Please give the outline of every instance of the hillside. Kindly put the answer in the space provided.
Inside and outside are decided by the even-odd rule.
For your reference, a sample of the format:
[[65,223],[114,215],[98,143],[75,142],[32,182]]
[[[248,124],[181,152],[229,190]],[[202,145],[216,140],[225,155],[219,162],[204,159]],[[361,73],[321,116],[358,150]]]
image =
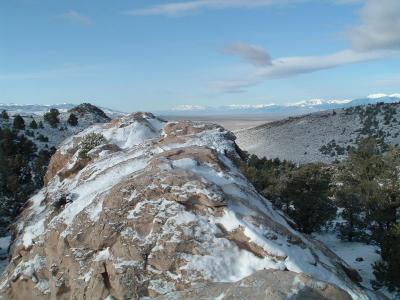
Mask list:
[[[89,104],[82,104],[70,109],[54,110],[53,113],[31,114],[31,110],[14,115],[11,111],[3,111],[0,116],[0,236],[6,235],[8,226],[12,220],[17,215],[27,199],[31,196],[33,192],[43,186],[43,177],[51,156],[62,141],[96,123],[103,123],[111,120],[101,109]],[[75,116],[74,122],[68,120],[71,115]]]
[[52,108],[58,109],[61,112],[65,112],[72,108],[76,106],[77,105],[67,103],[47,105],[35,104],[10,104],[0,103],[0,110],[4,110],[8,111],[11,115],[19,114],[24,115],[42,115],[47,112]]
[[[14,118],[18,113],[24,120],[26,129],[19,131],[31,140],[37,146],[38,150],[45,149],[49,149],[53,147],[57,147],[60,143],[68,137],[75,134],[96,123],[101,123],[111,121],[110,117],[106,115],[104,111],[90,104],[84,104],[86,103],[76,106],[62,105],[58,115],[59,123],[54,127],[44,120],[44,114],[52,108],[56,108],[61,106],[50,107],[43,106],[31,108],[30,106],[18,106],[18,111],[14,107],[6,106],[1,106],[4,108],[8,108],[11,110],[6,110],[10,117],[10,120],[5,120],[0,117],[0,128],[12,128]],[[78,119],[77,126],[71,126],[67,121],[71,113],[75,114]],[[37,124],[40,122],[43,124],[43,128],[31,128],[30,125],[34,119]],[[47,110],[41,110],[45,108]]]
[[10,252],[12,259],[0,280],[0,294],[3,299],[147,299],[231,299],[238,296],[244,299],[355,299],[380,299],[375,295],[349,279],[354,272],[347,264],[320,243],[296,231],[288,225],[287,219],[259,194],[240,172],[236,165],[242,154],[235,144],[233,135],[219,126],[192,122],[166,122],[147,113],[137,113],[108,123],[95,125],[63,142],[52,159],[46,177],[47,186],[30,199],[28,207],[13,228],[13,240]]
[[[42,116],[46,113],[52,108],[58,109],[61,113],[65,113],[72,109],[80,105],[70,103],[56,104],[45,105],[39,104],[8,104],[0,103],[0,111],[4,110],[8,111],[10,115],[21,114],[19,115],[26,116],[30,115],[35,116]],[[115,110],[103,107],[99,107],[103,112],[107,114],[108,117],[112,118],[119,117],[125,113]]]
[[382,146],[400,144],[400,103],[379,103],[372,105],[366,105],[314,113],[297,117],[292,117],[251,128],[235,132],[238,145],[244,150],[261,157],[265,156],[271,159],[278,158],[300,163],[317,162],[315,161],[329,162],[344,158],[348,151],[357,144],[360,139],[367,136],[375,136],[380,142]]

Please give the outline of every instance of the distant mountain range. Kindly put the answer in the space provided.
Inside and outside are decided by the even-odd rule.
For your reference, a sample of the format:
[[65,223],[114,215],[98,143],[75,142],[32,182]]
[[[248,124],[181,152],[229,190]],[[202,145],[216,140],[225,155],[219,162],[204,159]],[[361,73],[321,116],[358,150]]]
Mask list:
[[[169,110],[158,111],[154,111],[157,115],[166,116],[192,116],[215,115],[260,115],[283,116],[290,116],[299,115],[333,109],[337,109],[351,107],[361,105],[375,104],[380,102],[389,103],[393,103],[400,102],[400,94],[372,94],[364,98],[350,99],[337,99],[333,100],[315,99],[286,104],[234,104],[215,107],[211,106],[193,105],[180,105]],[[0,111],[5,110],[12,115],[19,114],[28,116],[31,115],[42,115],[47,112],[52,108],[56,108],[61,112],[66,112],[76,106],[76,104],[67,103],[46,105],[36,104],[6,104],[0,103]],[[107,108],[99,107],[112,119],[127,113]]]
[[218,115],[233,114],[237,115],[248,114],[286,115],[297,115],[321,111],[335,109],[351,107],[361,105],[375,104],[380,102],[391,103],[400,102],[400,94],[373,94],[363,98],[354,99],[334,100],[314,99],[285,105],[271,104],[245,105],[228,105],[217,107],[194,105],[182,105],[167,111],[160,112],[161,115],[174,115],[178,116],[183,115]]

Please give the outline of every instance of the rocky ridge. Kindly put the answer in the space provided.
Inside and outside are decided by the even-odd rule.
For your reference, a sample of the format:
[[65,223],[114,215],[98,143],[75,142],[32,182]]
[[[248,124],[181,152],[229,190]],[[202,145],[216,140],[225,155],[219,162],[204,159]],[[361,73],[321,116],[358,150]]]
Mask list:
[[[374,299],[379,297],[354,282],[354,273],[346,264],[320,243],[299,233],[290,227],[287,219],[256,191],[237,168],[235,162],[242,158],[231,133],[216,125],[191,122],[166,122],[148,113],[137,113],[103,124],[97,124],[64,141],[52,159],[46,177],[46,186],[32,198],[14,228],[10,263],[0,279],[0,299],[140,299],[152,298],[169,299],[196,299],[207,297],[230,299],[238,297],[257,299],[354,299]],[[81,138],[92,132],[101,133],[108,141],[90,151],[84,160],[79,157]]]

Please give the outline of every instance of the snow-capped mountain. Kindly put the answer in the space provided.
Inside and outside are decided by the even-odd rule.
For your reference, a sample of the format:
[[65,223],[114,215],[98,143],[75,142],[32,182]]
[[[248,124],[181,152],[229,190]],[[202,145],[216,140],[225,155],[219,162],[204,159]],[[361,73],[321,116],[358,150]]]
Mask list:
[[[239,294],[241,299],[321,299],[356,300],[382,299],[372,291],[351,280],[351,267],[320,243],[292,228],[287,218],[260,195],[241,173],[237,165],[243,155],[236,145],[232,134],[218,125],[189,122],[166,122],[148,113],[136,113],[105,124],[97,124],[63,142],[51,161],[46,178],[46,187],[30,199],[29,204],[14,227],[15,235],[11,248],[11,261],[0,279],[0,298],[9,299],[183,299],[235,299]],[[102,143],[93,146],[84,160],[80,155],[82,141],[89,136],[103,136]]]
[[279,104],[257,104],[253,105],[249,104],[235,104],[216,107],[193,105],[183,105],[175,107],[172,110],[160,112],[161,115],[208,115],[212,114],[216,115],[239,114],[254,114],[277,115],[289,116],[290,115],[298,115],[320,111],[350,107],[360,105],[375,104],[380,102],[389,103],[400,102],[400,94],[373,94],[364,98],[350,99],[331,99],[327,100],[323,99],[314,99],[281,105]]
[[312,99],[310,100],[302,101],[292,104],[285,105],[288,107],[316,107],[330,105],[346,105],[350,103],[351,103],[352,100],[346,100],[348,99],[340,100],[332,100],[316,99]]
[[172,107],[172,111],[200,111],[209,109],[209,108],[205,106],[195,105],[180,105],[173,108]]
[[367,98],[371,99],[375,99],[388,98],[386,97],[391,98],[400,98],[400,94],[399,93],[391,94],[378,93],[376,94],[370,94]]

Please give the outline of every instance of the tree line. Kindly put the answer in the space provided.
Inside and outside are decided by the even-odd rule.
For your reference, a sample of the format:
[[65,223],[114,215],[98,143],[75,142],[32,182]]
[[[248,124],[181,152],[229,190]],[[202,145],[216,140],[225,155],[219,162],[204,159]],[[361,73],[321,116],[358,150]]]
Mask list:
[[380,248],[381,260],[373,264],[374,274],[376,279],[372,284],[376,289],[385,286],[391,291],[396,291],[400,293],[400,157],[400,148],[387,146],[383,147],[381,142],[372,137],[361,140],[357,148],[351,149],[347,158],[341,162],[336,162],[331,164],[311,163],[300,166],[290,162],[277,159],[269,160],[251,155],[241,167],[242,171],[258,190],[278,208],[288,215],[297,229],[307,234],[319,231],[334,222],[340,239],[347,241],[355,241],[376,245]]
[[[31,122],[27,125],[23,117],[17,114],[11,118],[4,109],[0,114],[0,220],[0,236],[6,234],[9,225],[19,213],[30,196],[37,190],[43,186],[43,179],[49,163],[51,156],[55,151],[54,147],[48,149],[47,144],[45,149],[39,150],[35,143],[28,137],[33,137],[35,130],[45,128],[43,123],[32,118]],[[57,109],[51,109],[48,113],[44,114],[43,120],[53,128],[57,128],[60,121],[59,117],[60,113]],[[66,122],[71,126],[78,126],[78,119],[72,112]],[[43,142],[49,142],[48,138],[42,134],[37,133],[36,140]]]

